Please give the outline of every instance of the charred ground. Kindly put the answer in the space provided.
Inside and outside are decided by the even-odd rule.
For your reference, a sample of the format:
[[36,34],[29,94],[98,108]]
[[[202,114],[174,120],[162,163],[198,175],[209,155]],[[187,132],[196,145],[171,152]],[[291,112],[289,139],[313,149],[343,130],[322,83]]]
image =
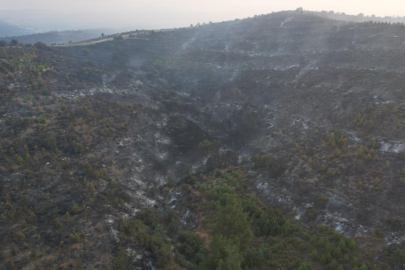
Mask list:
[[354,23],[329,20],[297,11],[276,13],[247,19],[162,32],[127,33],[127,37],[94,45],[59,48],[39,47],[17,47],[0,48],[1,88],[1,150],[0,162],[1,186],[1,209],[2,268],[11,269],[191,269],[403,269],[404,223],[405,155],[404,127],[405,123],[404,90],[405,26],[398,24],[374,23]]

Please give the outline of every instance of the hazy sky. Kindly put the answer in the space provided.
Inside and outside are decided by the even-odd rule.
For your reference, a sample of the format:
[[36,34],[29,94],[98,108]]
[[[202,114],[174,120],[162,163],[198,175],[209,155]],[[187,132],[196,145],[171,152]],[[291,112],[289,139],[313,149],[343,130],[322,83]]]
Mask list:
[[80,13],[77,19],[89,25],[121,27],[130,26],[140,26],[161,28],[166,27],[186,26],[192,23],[214,21],[221,21],[268,13],[275,11],[296,9],[298,6],[308,10],[332,10],[354,14],[363,13],[367,15],[394,16],[405,16],[405,0],[280,0],[147,0],[31,0],[0,0],[0,10],[17,9],[41,9],[67,13]]

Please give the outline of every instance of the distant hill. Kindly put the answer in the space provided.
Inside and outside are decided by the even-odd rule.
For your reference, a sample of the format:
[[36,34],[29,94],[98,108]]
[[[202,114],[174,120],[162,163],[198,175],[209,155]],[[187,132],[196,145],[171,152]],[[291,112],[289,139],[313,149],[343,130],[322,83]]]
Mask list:
[[15,10],[0,10],[0,18],[5,21],[9,22],[22,28],[29,29],[32,31],[24,34],[28,34],[41,32],[60,31],[64,31],[74,29],[94,29],[99,27],[85,26],[80,19],[81,17],[78,15],[67,14],[63,12],[58,12],[47,10],[37,9],[39,10],[21,9]]
[[23,28],[8,22],[8,21],[1,19],[0,20],[0,37],[11,36],[13,36],[26,35],[31,33],[32,32],[28,29]]
[[49,45],[52,44],[65,43],[74,42],[78,42],[99,37],[103,34],[110,34],[114,33],[114,30],[108,29],[92,29],[88,30],[83,30],[61,31],[56,31],[19,36],[15,36],[2,38],[8,42],[9,42],[13,39],[17,39],[20,43],[29,44],[33,44],[39,41]]

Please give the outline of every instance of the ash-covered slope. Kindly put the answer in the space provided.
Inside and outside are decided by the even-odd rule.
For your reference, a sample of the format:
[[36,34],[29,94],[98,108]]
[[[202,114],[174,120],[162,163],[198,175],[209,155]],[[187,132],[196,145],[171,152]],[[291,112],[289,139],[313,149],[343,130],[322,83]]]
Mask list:
[[[38,264],[50,268],[60,265],[68,267],[131,269],[215,269],[221,265],[235,269],[342,269],[384,267],[400,269],[404,254],[395,249],[403,247],[404,203],[404,137],[405,113],[403,88],[404,82],[404,26],[368,23],[359,24],[330,20],[298,12],[276,13],[247,19],[175,30],[142,33],[93,45],[46,49],[7,48],[1,51],[2,83],[1,125],[2,143],[2,222],[0,235],[11,243],[3,248],[7,265],[13,264],[30,269],[36,262],[23,260],[35,249]],[[45,247],[57,247],[58,251],[50,251]],[[244,240],[246,248],[239,245]]]

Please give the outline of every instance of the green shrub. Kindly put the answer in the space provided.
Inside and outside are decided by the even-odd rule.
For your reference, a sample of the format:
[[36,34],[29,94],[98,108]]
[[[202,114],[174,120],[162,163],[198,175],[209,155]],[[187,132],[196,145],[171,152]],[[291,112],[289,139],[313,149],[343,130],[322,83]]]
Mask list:
[[244,261],[247,266],[252,269],[252,268],[259,267],[264,264],[267,258],[268,252],[267,248],[262,245],[256,248],[252,247],[247,250],[245,254]]
[[202,257],[202,253],[204,250],[203,242],[196,234],[188,232],[183,232],[179,234],[177,238],[180,244],[179,249],[178,247],[179,252],[185,256],[187,260],[194,261],[192,262],[198,263],[200,262]]
[[112,265],[113,263],[113,269],[116,270],[125,270],[129,269],[130,265],[130,261],[129,257],[126,252],[122,247],[119,247],[119,250],[117,255],[113,260]]
[[306,263],[301,263],[299,267],[298,267],[293,270],[312,270],[313,268],[310,264]]
[[46,123],[46,119],[45,119],[44,115],[41,115],[39,122],[41,124],[45,124]]

